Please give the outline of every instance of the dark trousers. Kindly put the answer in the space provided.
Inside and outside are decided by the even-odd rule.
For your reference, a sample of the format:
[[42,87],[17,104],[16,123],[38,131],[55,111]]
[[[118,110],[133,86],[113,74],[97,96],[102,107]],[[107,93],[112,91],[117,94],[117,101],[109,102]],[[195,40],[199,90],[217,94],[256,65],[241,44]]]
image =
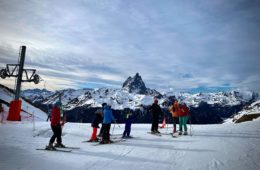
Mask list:
[[103,123],[102,123],[100,131],[98,136],[100,137],[103,136],[104,126],[103,128]]
[[111,123],[109,124],[103,124],[102,128],[103,126],[102,140],[104,141],[105,140],[109,141],[110,139],[110,131]]
[[129,122],[131,123],[127,122],[125,125],[125,129],[123,133],[123,137],[128,136],[129,138],[131,130],[131,124],[133,123]]
[[57,143],[60,144],[62,143],[61,135],[62,133],[62,129],[60,124],[59,124],[55,126],[53,126],[51,127],[53,132],[53,136],[51,138],[49,142],[51,143],[55,143],[54,142],[57,137]]
[[152,121],[151,131],[156,132],[158,131],[159,118],[155,117],[154,117]]
[[177,132],[176,131],[176,126],[178,119],[178,117],[172,117],[173,123],[173,128],[174,126],[173,133]]

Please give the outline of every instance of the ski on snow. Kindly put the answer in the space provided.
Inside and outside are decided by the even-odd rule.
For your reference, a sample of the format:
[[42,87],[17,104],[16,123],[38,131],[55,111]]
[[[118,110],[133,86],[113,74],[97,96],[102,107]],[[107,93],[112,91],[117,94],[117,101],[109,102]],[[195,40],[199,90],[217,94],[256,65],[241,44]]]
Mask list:
[[56,149],[56,148],[53,150],[48,149],[44,148],[36,148],[36,150],[41,150],[48,151],[61,152],[69,152],[73,151],[71,150],[65,149],[67,150],[63,149]]
[[175,133],[170,135],[174,138],[180,137],[179,136],[178,132],[177,134]]
[[74,147],[70,146],[67,146],[63,147],[56,147],[54,148],[61,149],[80,149],[80,147]]
[[148,132],[146,133],[157,136],[163,136],[159,133],[156,133]]
[[114,140],[110,143],[99,143],[101,142],[96,143],[93,145],[92,146],[104,145],[113,144],[126,141],[126,139],[121,139],[117,140]]
[[178,133],[160,133],[163,135],[170,135],[175,138],[180,136],[179,135]]

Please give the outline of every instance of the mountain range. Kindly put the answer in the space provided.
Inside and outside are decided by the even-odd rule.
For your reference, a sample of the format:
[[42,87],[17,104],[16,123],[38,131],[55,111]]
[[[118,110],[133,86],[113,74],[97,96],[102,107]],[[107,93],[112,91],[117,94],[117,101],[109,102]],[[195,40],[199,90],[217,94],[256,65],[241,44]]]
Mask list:
[[116,89],[110,88],[88,89],[81,89],[77,90],[73,89],[67,89],[54,92],[51,92],[45,89],[40,90],[38,89],[23,90],[22,95],[40,108],[47,110],[48,106],[54,103],[58,100],[58,96],[61,96],[64,109],[68,115],[68,120],[78,122],[78,121],[87,122],[91,122],[95,110],[101,107],[102,103],[108,103],[114,111],[117,118],[121,120],[125,108],[129,108],[135,112],[140,112],[142,116],[135,122],[146,123],[150,122],[150,115],[147,111],[147,109],[153,102],[154,97],[158,98],[159,102],[165,113],[170,120],[170,117],[167,111],[173,100],[177,100],[181,102],[184,102],[189,106],[191,119],[193,123],[207,124],[210,123],[219,123],[242,110],[242,109],[258,99],[258,94],[250,91],[235,91],[211,93],[198,93],[194,94],[186,93],[177,93],[169,92],[162,94],[155,90],[147,88],[140,75],[137,72],[136,75],[132,77],[128,77],[121,87],[123,88]]

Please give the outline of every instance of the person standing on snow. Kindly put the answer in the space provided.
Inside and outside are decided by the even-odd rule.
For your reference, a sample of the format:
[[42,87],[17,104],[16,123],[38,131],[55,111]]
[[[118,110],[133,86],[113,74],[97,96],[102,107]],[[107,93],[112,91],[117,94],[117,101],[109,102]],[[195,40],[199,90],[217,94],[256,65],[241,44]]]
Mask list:
[[161,133],[158,131],[159,117],[164,115],[163,114],[163,113],[159,105],[158,106],[158,101],[155,97],[154,102],[150,108],[151,109],[149,109],[152,115],[152,120],[151,133]]
[[183,135],[187,135],[188,134],[187,131],[187,123],[189,110],[185,103],[183,103],[179,105],[179,135],[182,135],[182,129],[183,131],[182,127],[184,127],[184,131]]
[[102,109],[98,109],[95,113],[95,116],[93,120],[91,125],[93,128],[93,129],[92,133],[91,138],[88,142],[98,142],[99,140],[99,138],[97,138],[97,130],[99,127],[99,123],[102,123],[103,119],[103,111]]
[[102,144],[111,143],[113,142],[110,139],[110,129],[112,121],[116,122],[115,121],[115,118],[114,117],[111,109],[110,106],[106,105],[104,108],[103,115],[103,130],[102,139],[100,143]]
[[[98,135],[98,137],[102,137],[104,127],[103,129],[103,121],[100,123],[102,123],[100,131]],[[102,111],[101,109],[102,113],[102,117],[104,114],[103,115],[104,107],[108,104],[106,103],[102,103]],[[103,119],[102,118],[102,120],[103,120]]]
[[57,144],[56,142],[55,147],[65,147],[62,143],[62,137],[61,139],[62,131],[61,125],[62,126],[64,122],[61,123],[61,111],[60,113],[61,101],[60,103],[59,101],[55,103],[52,110],[51,127],[53,132],[53,136],[50,138],[49,145],[45,148],[51,150],[55,150],[53,144],[55,141],[56,138],[57,140]]
[[177,99],[174,103],[173,101],[173,105],[169,108],[169,110],[172,115],[173,126],[174,128],[173,129],[173,133],[176,133],[176,126],[178,119],[178,115],[179,105]]
[[126,108],[125,123],[125,129],[123,133],[122,138],[131,138],[130,134],[131,130],[131,125],[138,115],[136,114],[137,115],[133,115],[133,114],[129,108]]

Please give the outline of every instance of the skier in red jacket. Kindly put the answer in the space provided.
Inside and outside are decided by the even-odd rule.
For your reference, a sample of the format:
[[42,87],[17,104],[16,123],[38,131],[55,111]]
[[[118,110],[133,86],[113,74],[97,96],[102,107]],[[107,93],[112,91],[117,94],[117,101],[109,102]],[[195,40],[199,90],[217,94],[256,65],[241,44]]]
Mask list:
[[56,142],[55,147],[65,147],[62,143],[62,137],[61,139],[62,130],[61,126],[63,125],[63,121],[61,124],[61,114],[60,112],[61,102],[56,102],[53,107],[52,112],[51,127],[53,132],[53,136],[51,138],[49,142],[49,144],[46,148],[46,149],[53,150],[55,149],[53,145],[54,142],[57,137],[57,144]]

